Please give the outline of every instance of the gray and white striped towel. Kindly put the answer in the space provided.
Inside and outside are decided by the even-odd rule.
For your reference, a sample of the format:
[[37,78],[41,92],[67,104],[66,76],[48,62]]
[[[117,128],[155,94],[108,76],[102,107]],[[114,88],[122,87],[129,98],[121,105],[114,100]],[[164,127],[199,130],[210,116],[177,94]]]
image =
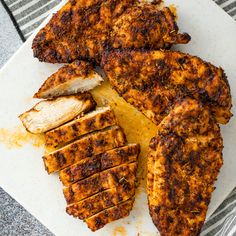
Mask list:
[[[0,9],[0,66],[2,66],[6,61],[19,46],[23,42],[28,38],[31,34],[42,22],[48,14],[50,10],[58,4],[61,0],[1,0]],[[236,236],[236,187],[225,201],[219,207],[205,224],[201,236]],[[0,200],[0,236],[17,235],[51,235],[43,231],[38,230],[30,232],[30,230],[24,231],[9,231],[8,222],[3,216],[6,215],[5,202]],[[213,0],[218,4],[232,17],[236,20],[236,0]],[[0,197],[3,196],[9,198],[0,188]],[[19,226],[15,225],[14,228]]]

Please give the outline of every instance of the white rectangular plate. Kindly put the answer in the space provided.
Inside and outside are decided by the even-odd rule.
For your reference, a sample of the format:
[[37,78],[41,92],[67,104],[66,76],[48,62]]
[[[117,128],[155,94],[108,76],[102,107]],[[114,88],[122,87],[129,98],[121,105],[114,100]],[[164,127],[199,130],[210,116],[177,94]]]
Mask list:
[[[0,143],[0,185],[31,213],[36,217],[50,230],[57,235],[102,235],[124,235],[126,234],[134,236],[140,233],[141,236],[156,235],[157,230],[153,225],[149,216],[148,211],[146,197],[144,193],[139,194],[136,198],[135,206],[129,217],[112,223],[95,233],[91,232],[84,223],[65,214],[65,203],[62,193],[62,187],[56,176],[48,176],[44,170],[41,158],[43,151],[41,148],[35,148],[28,144],[21,148],[13,149],[9,149],[4,145]],[[204,59],[224,68],[228,76],[233,97],[233,102],[235,105],[236,87],[236,23],[211,0],[169,0],[165,3],[177,5],[179,26],[181,31],[187,31],[192,37],[192,42],[188,45],[178,46],[178,49],[199,56]],[[33,35],[21,48],[5,66],[0,73],[0,128],[9,128],[20,124],[16,116],[32,106],[36,102],[31,97],[45,79],[60,66],[37,62],[39,61],[32,56],[31,46]],[[215,210],[235,186],[236,182],[236,120],[234,116],[227,126],[222,127],[222,131],[224,140],[224,165],[219,176],[209,209],[208,216]],[[235,115],[235,106],[232,111]]]

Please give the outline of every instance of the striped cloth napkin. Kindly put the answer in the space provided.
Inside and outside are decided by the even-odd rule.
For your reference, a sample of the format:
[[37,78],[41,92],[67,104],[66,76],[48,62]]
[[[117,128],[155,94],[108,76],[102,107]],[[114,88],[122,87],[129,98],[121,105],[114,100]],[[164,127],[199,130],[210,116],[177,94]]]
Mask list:
[[[0,0],[0,44],[0,65],[1,67],[14,52],[32,33],[42,22],[48,14],[50,10],[58,4],[61,0]],[[219,207],[205,224],[201,234],[203,236],[236,236],[236,187],[225,201]],[[0,236],[17,235],[52,235],[51,233],[44,230],[37,230],[33,229],[31,233],[28,228],[27,234],[25,231],[11,231],[7,226],[7,220],[3,218],[7,213],[5,207],[6,202],[10,202],[9,207],[14,206],[13,200],[8,200],[9,196],[0,189]],[[236,0],[213,0],[218,4],[233,18],[236,20]],[[14,229],[20,225],[22,228],[22,224],[14,225]],[[1,199],[6,199],[5,201],[1,201]],[[14,208],[12,211],[16,211]]]

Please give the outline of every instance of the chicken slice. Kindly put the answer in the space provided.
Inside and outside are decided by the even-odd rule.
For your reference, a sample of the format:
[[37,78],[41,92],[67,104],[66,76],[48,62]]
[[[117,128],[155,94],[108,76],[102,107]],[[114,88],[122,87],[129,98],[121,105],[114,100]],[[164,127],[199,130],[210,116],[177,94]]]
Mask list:
[[68,145],[53,152],[44,156],[43,157],[45,168],[49,174],[58,171],[87,157],[91,157],[91,156],[99,154],[111,149],[122,146],[126,143],[126,139],[122,129],[118,126],[113,126],[106,129],[89,134]]
[[63,124],[71,120],[80,114],[88,111],[95,107],[96,104],[92,97],[89,93],[82,94],[71,96],[67,96],[61,97],[54,99],[42,101],[36,104],[33,108],[19,116],[19,117],[27,131],[36,134],[42,133],[46,132]]
[[91,90],[97,86],[100,85],[103,79],[99,74],[94,71],[92,66],[90,63],[83,61],[75,61],[72,63],[64,66],[46,80],[39,90],[34,96],[34,98],[42,98],[46,99],[66,95],[76,94],[80,92],[85,92]]
[[67,206],[66,210],[68,214],[83,220],[94,215],[99,212],[116,205],[129,199],[134,197],[135,191],[135,182],[130,183],[126,182],[125,182],[120,185],[114,188],[109,189],[99,193],[79,202]]
[[93,231],[95,231],[103,227],[107,224],[111,222],[122,218],[127,217],[132,209],[134,201],[134,198],[120,204],[113,207],[105,210],[91,217],[86,219],[85,221],[90,229]]
[[113,48],[123,48],[121,49],[130,48],[150,48],[154,49],[163,48],[168,48],[175,44],[184,44],[189,42],[191,38],[188,34],[178,34],[178,27],[175,21],[175,17],[170,8],[166,7],[161,10],[157,10],[157,6],[150,4],[142,4],[144,5],[135,6],[126,10],[118,19],[114,22],[110,39]]
[[60,179],[62,182],[64,186],[68,186],[77,181],[85,178],[94,174],[102,171],[106,169],[120,165],[126,163],[136,162],[140,151],[140,146],[137,144],[129,144],[129,145],[110,150],[98,155],[91,157],[90,157],[83,159],[75,164],[68,167],[60,171]]
[[99,192],[115,187],[126,184],[135,182],[136,178],[137,162],[133,162],[135,163],[125,164],[121,165],[101,172],[97,174],[95,174],[85,179],[79,181],[75,183],[69,187],[63,190],[65,198],[67,202],[67,204],[72,204],[89,197]]
[[101,107],[96,109],[96,110],[86,114],[83,116],[76,119],[57,128],[50,131],[45,134],[46,146],[51,147],[53,147],[62,146],[71,142],[78,138],[80,136],[90,133],[94,131],[100,130],[110,126],[116,125],[117,124],[117,120],[114,113],[111,109],[110,107]]
[[199,235],[207,213],[208,205],[210,203],[211,195],[214,189],[214,183],[223,163],[222,156],[223,143],[219,127],[212,116],[208,107],[203,105],[198,101],[190,98],[186,98],[177,102],[173,109],[169,114],[160,124],[158,128],[157,136],[152,139],[150,145],[150,152],[148,158],[148,167],[147,184],[149,208],[152,219],[159,231],[161,236],[166,236]]
[[126,51],[119,50],[106,53],[103,58],[103,64],[104,70],[111,83],[114,88],[126,101],[134,106],[142,112],[156,124],[160,123],[164,117],[168,115],[177,98],[181,98],[189,96],[202,101],[204,105],[209,105],[211,111],[219,123],[224,124],[228,122],[232,115],[230,111],[232,105],[230,89],[226,76],[223,70],[194,56],[179,52],[169,51]]

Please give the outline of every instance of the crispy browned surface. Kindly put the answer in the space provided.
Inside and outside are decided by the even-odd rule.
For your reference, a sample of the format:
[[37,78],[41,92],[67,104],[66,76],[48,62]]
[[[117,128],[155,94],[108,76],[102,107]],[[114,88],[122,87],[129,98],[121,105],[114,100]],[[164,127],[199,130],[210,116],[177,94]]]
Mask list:
[[101,54],[107,45],[108,37],[112,21],[112,20],[117,18],[125,9],[133,4],[137,0],[71,0],[55,14],[47,25],[38,33],[33,42],[32,49],[33,47],[34,55],[38,60],[52,63],[63,62],[71,62],[76,59],[83,59],[100,61]]
[[121,51],[117,50],[106,54],[103,59],[103,64],[104,70],[112,85],[116,90],[125,100],[133,105],[142,112],[155,123],[159,124],[168,113],[175,102],[177,98],[181,98],[186,96],[190,96],[200,100],[205,104],[210,106],[211,110],[218,122],[224,124],[228,122],[231,116],[231,96],[228,82],[223,70],[212,65],[198,58],[184,53],[168,51]]
[[120,203],[123,207],[123,203],[127,201],[133,201],[135,193],[136,181],[137,161],[137,157],[140,151],[140,148],[138,144],[130,144],[130,145],[108,151],[94,157],[85,159],[66,169],[60,172],[63,173],[69,177],[71,181],[67,183],[79,180],[63,190],[66,201],[68,205],[66,209],[68,214],[78,218],[84,220],[93,231],[97,230],[106,224],[113,221],[124,217],[128,215],[132,208],[132,204],[127,205],[124,205],[124,209],[120,210]]
[[76,119],[57,128],[50,131],[45,134],[46,146],[54,147],[59,146],[61,146],[67,144],[71,142],[80,136],[83,135],[90,133],[94,131],[100,130],[110,126],[115,125],[117,124],[117,120],[113,111],[108,107],[103,107],[101,108],[97,108],[96,110],[86,114],[83,116]]
[[172,13],[169,8],[166,7],[159,11],[157,11],[157,6],[150,4],[144,4],[146,5],[136,6],[128,9],[113,25],[110,40],[113,48],[150,48],[154,49],[163,48],[170,48],[173,44],[188,43],[190,40],[190,36],[187,34],[178,34],[178,27],[175,21],[175,17]]
[[55,128],[73,119],[84,112],[90,111],[92,109],[96,106],[96,104],[93,98],[90,93],[85,93],[81,94],[68,96],[64,96],[53,99],[48,100],[44,100],[36,104],[33,108],[19,116],[19,117],[27,131],[36,134],[43,133]]
[[96,156],[86,158],[73,165],[70,166],[60,171],[60,180],[62,181],[63,185],[68,186],[77,181],[85,178],[91,175],[112,167],[113,167],[126,163],[136,162],[140,151],[140,148],[138,144],[130,144],[130,145],[110,150]]
[[75,94],[79,92],[84,92],[90,90],[101,83],[102,77],[95,72],[91,64],[87,62],[83,61],[79,61],[77,60],[70,64],[66,65],[61,68],[47,79],[36,94],[35,93],[34,98],[45,98],[43,99],[50,98],[65,95]]
[[112,126],[112,127],[99,131],[87,135],[79,139],[73,143],[66,146],[53,152],[53,153],[48,154],[43,157],[45,168],[49,174],[60,170],[74,163],[79,161],[84,158],[99,154],[116,147],[122,146],[126,143],[126,139],[122,129],[118,126]]
[[148,158],[148,173],[147,180],[149,208],[153,221],[162,236],[190,236],[199,235],[203,224],[214,187],[213,185],[223,163],[222,154],[223,145],[219,127],[212,117],[208,108],[197,101],[189,98],[187,98],[178,102],[170,113],[161,123],[158,127],[158,132],[156,137],[151,140],[150,147],[150,152]]
[[112,188],[117,187],[120,185],[126,185],[126,189],[127,187],[131,191],[133,187],[128,183],[134,183],[136,178],[137,163],[135,161],[134,163],[126,164],[121,165],[101,172],[97,174],[91,176],[83,180],[81,180],[75,183],[69,187],[64,189],[64,195],[68,205],[69,204],[70,204],[78,202],[83,199],[93,195],[99,192]]
[[130,183],[124,181],[123,183],[116,187],[101,192],[77,203],[67,206],[66,210],[68,214],[83,220],[94,215],[99,212],[103,210],[114,206],[133,197],[135,193],[135,183],[134,181]]
[[[186,35],[177,35],[178,31],[174,18],[170,11],[166,9],[161,13],[155,5],[135,7],[139,1],[135,0],[71,0],[55,14],[47,25],[38,33],[33,42],[32,46],[34,54],[39,60],[52,63],[71,62],[77,59],[90,60],[100,63],[102,53],[111,47],[112,41],[115,40],[113,47],[121,46],[153,47],[157,49],[160,47],[168,47],[175,43],[187,43],[190,37]],[[127,14],[116,23],[117,19],[129,8],[131,8]],[[120,34],[118,28],[120,24],[124,25]],[[121,40],[123,32],[128,40]],[[137,20],[141,11],[145,11],[145,14],[141,14],[140,20]],[[111,36],[112,27],[115,21],[114,31]],[[129,39],[135,39],[131,43],[127,43]],[[128,14],[132,19],[126,21]],[[145,21],[140,24],[141,19]],[[151,36],[154,38],[149,42]],[[122,24],[125,20],[126,24]]]
[[111,222],[128,216],[133,206],[134,200],[135,199],[131,199],[127,201],[116,206],[103,211],[91,217],[86,219],[85,221],[90,229],[93,231],[95,231],[103,227],[107,224]]

